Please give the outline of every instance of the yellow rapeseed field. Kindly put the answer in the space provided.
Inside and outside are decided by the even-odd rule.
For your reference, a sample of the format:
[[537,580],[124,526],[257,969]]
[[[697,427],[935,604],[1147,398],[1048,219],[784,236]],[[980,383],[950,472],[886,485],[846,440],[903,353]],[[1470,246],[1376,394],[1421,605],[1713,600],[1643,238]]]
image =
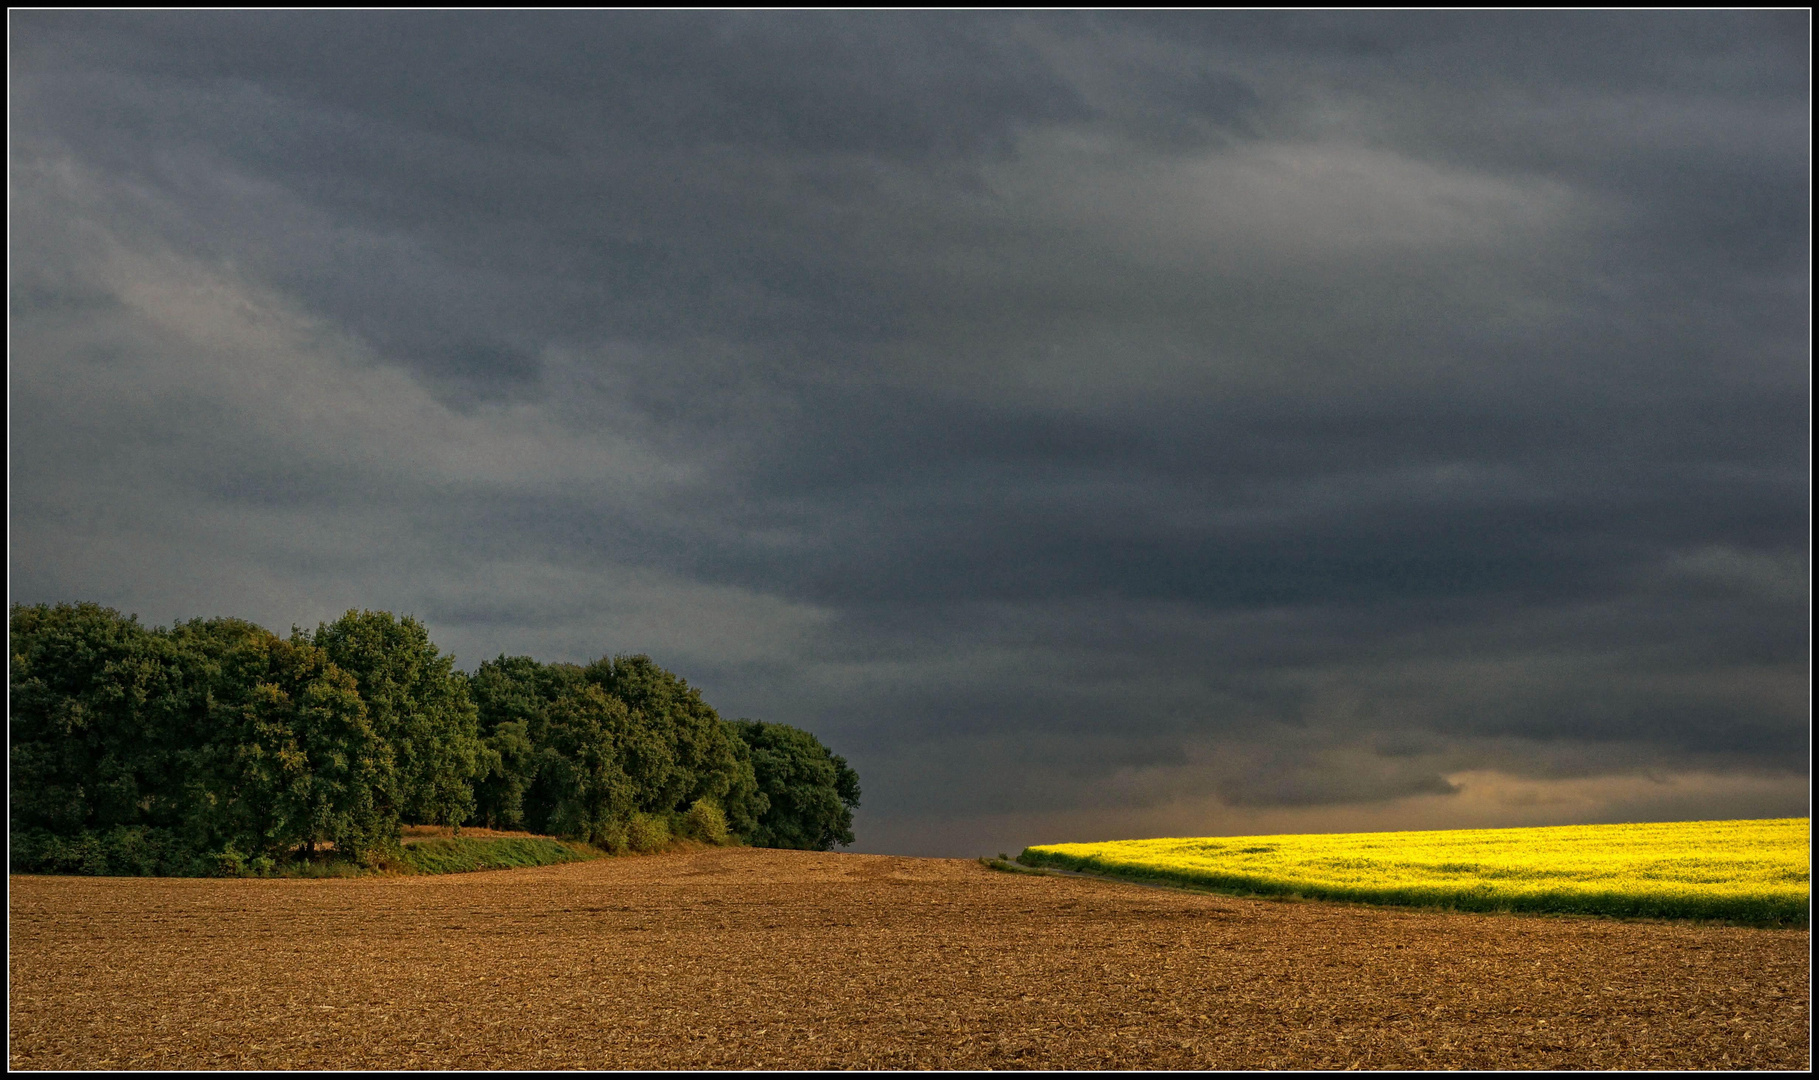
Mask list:
[[1247,893],[1465,909],[1720,919],[1762,925],[1808,925],[1810,901],[1810,818],[1462,830],[1138,840],[1030,847],[1018,859],[1027,864],[1168,881]]

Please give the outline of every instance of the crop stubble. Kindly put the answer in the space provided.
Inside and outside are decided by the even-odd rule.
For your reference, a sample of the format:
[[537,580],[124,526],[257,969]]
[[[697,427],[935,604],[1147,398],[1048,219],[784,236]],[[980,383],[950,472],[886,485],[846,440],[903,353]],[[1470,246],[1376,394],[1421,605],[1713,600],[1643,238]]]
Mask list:
[[1808,1064],[1809,932],[1573,918],[1453,914],[1217,897],[1087,879],[1000,874],[969,861],[734,849],[436,877],[337,880],[11,879],[10,1062],[13,1068],[96,1068],[1253,1067],[1804,1068]]

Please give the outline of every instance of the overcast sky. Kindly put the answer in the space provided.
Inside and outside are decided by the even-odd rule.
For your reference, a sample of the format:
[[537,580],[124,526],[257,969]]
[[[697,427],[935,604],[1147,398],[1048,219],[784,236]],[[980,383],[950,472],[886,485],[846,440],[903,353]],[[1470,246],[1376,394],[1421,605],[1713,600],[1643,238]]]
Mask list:
[[464,669],[502,653],[568,661],[641,651],[689,679],[720,712],[809,728],[861,774],[856,850],[957,856],[1118,837],[1801,815],[1809,810],[1810,14],[1778,13],[1329,14],[19,13],[10,25],[10,587],[14,602],[94,600],[153,622],[231,613],[283,632],[361,607],[416,614]]

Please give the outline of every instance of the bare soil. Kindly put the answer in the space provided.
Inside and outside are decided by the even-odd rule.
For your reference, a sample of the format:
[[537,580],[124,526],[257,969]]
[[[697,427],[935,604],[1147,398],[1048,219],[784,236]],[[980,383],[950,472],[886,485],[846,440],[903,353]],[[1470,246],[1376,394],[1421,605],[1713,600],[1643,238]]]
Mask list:
[[10,1065],[14,1068],[1344,1068],[1806,1068],[1809,1062],[1809,932],[1532,916],[1451,914],[1219,897],[1080,878],[1007,875],[969,861],[730,849],[447,876],[313,880],[10,878]]

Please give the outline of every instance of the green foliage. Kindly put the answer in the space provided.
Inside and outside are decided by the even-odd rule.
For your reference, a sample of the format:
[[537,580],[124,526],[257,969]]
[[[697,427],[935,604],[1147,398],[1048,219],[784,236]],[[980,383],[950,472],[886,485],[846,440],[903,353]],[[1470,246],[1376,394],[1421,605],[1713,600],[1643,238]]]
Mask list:
[[731,835],[726,816],[719,806],[704,798],[696,800],[683,818],[682,831],[685,836],[711,844],[723,845],[729,842]]
[[482,738],[482,775],[475,785],[476,809],[469,821],[489,828],[522,830],[525,826],[525,796],[536,776],[538,759],[527,721],[506,721]]
[[433,874],[552,865],[586,859],[588,854],[560,841],[540,838],[455,838],[431,840],[404,845],[397,859],[402,865],[416,872]]
[[64,837],[39,828],[16,831],[10,836],[10,859],[12,871],[31,873],[82,874],[101,876],[205,876],[213,871],[214,861],[191,850],[184,837],[167,830],[156,830],[141,826],[117,826],[102,833],[86,830]]
[[673,836],[667,817],[636,812],[628,823],[626,831],[628,843],[632,850],[643,853],[655,852],[664,849],[671,841]]
[[680,811],[704,797],[721,806],[734,830],[749,831],[764,808],[756,801],[757,783],[743,744],[688,683],[641,654],[600,660],[585,668],[585,677],[625,704],[663,750],[632,769],[640,784],[638,810],[664,814]]
[[614,852],[660,850],[678,834],[714,844],[737,842],[824,849],[851,841],[851,809],[858,801],[857,776],[809,734],[780,724],[725,723],[688,683],[644,656],[620,656],[583,666],[501,656],[467,677],[430,642],[422,623],[383,612],[355,611],[286,640],[239,618],[198,619],[153,629],[96,604],[14,605],[9,620],[11,866],[21,872],[178,875],[353,872],[398,862],[401,823],[482,825],[557,834]]
[[678,818],[703,799],[719,808],[731,837],[752,831],[768,802],[758,791],[748,748],[686,682],[641,655],[599,660],[585,667],[503,656],[481,664],[472,681],[483,741],[492,754],[479,788],[474,823],[571,836],[614,851],[636,846],[628,829],[634,814]]
[[13,833],[34,829],[68,837],[169,817],[174,808],[164,802],[178,787],[185,768],[166,729],[183,726],[184,714],[197,708],[201,697],[169,643],[129,618],[94,604],[13,607],[9,623],[9,715],[10,817]]
[[627,820],[638,800],[637,779],[629,772],[661,749],[649,732],[638,728],[623,704],[591,684],[569,686],[546,708],[544,722],[533,730],[533,738],[542,750],[542,763],[532,812],[539,831],[589,840],[597,839],[606,823]]
[[749,749],[760,793],[766,797],[767,806],[748,841],[756,846],[826,851],[853,842],[852,811],[860,802],[858,777],[841,756],[835,755],[810,733],[785,724],[740,720],[733,722],[732,728]]
[[615,856],[624,854],[632,849],[629,831],[629,823],[625,821],[609,821],[599,827],[592,842],[594,846]]
[[549,705],[567,688],[578,684],[579,669],[571,665],[542,665],[531,657],[503,657],[482,663],[469,683],[484,747],[482,776],[476,785],[476,809],[469,822],[494,828],[545,831],[552,808],[547,783],[532,796],[532,790],[548,760],[537,751],[547,726]]
[[[395,841],[398,821],[382,800],[394,777],[392,749],[374,729],[353,678],[330,663],[322,649],[260,632],[241,634],[229,659],[241,669],[239,679],[222,680],[210,711],[214,732],[228,749],[221,759],[212,799],[200,800],[213,809],[224,843],[257,856],[276,857],[300,842],[308,849],[325,840],[356,860]],[[209,624],[191,624],[178,631],[200,635],[216,632]]]
[[453,658],[440,653],[422,624],[410,616],[399,620],[389,612],[349,611],[334,623],[320,625],[313,635],[294,630],[293,640],[318,646],[338,668],[353,675],[377,736],[393,747],[397,765],[382,795],[405,823],[460,824],[475,811],[473,783],[483,775],[486,765],[467,677],[453,668]]
[[11,862],[15,868],[58,868],[95,873],[196,873],[251,866],[300,844],[332,839],[341,850],[358,853],[391,842],[397,825],[374,801],[389,765],[387,750],[374,735],[352,680],[308,644],[289,643],[241,619],[192,620],[167,630],[149,629],[94,604],[14,606],[9,623],[11,714],[11,834],[17,838]]

